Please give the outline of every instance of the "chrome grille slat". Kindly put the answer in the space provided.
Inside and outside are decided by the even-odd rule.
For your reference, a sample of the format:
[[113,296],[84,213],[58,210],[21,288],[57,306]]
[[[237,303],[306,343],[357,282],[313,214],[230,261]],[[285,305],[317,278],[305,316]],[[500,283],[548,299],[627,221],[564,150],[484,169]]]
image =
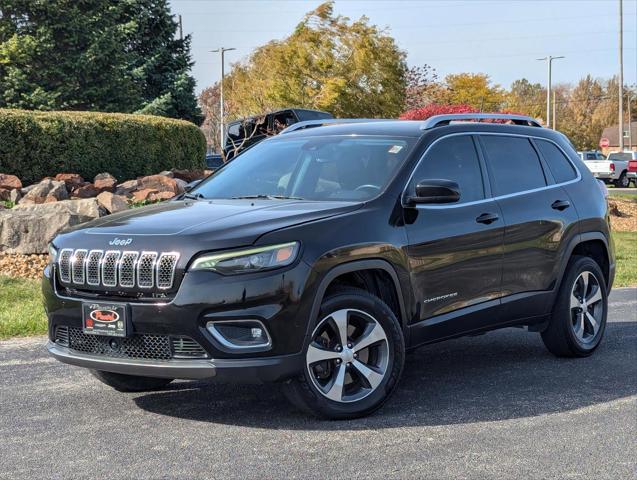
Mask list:
[[139,259],[137,267],[137,283],[140,288],[152,288],[154,284],[155,261],[158,255],[156,252],[142,252]]
[[86,284],[93,286],[98,286],[100,283],[100,264],[103,254],[103,250],[91,250],[88,255],[85,261],[86,273]]
[[101,278],[102,284],[106,287],[117,287],[117,282],[118,264],[121,252],[117,251],[107,251],[104,256],[102,260],[101,269]]
[[111,289],[118,288],[137,288],[145,290],[155,289],[164,290],[171,289],[174,285],[176,269],[179,256],[178,252],[163,252],[103,250],[69,249],[61,249],[57,263],[59,279],[62,285],[68,285]]
[[62,249],[59,255],[59,271],[60,277],[62,282],[67,283],[71,283],[71,260],[73,253],[73,249]]
[[131,288],[135,286],[135,272],[137,261],[139,254],[138,252],[124,251],[119,262],[119,283],[121,287]]
[[71,260],[72,282],[75,284],[85,284],[85,269],[84,262],[88,253],[87,249],[79,249],[75,251]]
[[172,287],[174,280],[175,267],[180,254],[173,252],[168,252],[166,253],[162,253],[159,258],[156,265],[157,271],[156,275],[157,287],[161,289],[169,289]]

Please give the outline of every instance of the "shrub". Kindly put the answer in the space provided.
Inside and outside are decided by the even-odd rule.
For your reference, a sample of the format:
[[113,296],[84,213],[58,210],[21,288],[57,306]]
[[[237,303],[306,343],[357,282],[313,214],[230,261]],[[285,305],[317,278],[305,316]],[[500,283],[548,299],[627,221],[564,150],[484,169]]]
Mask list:
[[78,173],[90,182],[97,173],[108,172],[120,180],[131,179],[173,168],[184,169],[201,169],[205,167],[205,139],[198,127],[189,122],[153,116],[86,112],[47,112],[0,109],[0,172],[16,174],[26,185],[47,176],[53,176],[58,173]]

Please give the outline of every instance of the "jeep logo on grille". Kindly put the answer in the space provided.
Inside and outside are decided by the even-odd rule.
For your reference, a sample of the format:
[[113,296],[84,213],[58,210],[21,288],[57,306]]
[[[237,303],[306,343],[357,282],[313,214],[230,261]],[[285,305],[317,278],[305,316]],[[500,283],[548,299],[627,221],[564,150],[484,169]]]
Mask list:
[[114,246],[126,246],[131,244],[133,240],[132,238],[121,239],[119,238],[115,238],[109,242],[109,245]]

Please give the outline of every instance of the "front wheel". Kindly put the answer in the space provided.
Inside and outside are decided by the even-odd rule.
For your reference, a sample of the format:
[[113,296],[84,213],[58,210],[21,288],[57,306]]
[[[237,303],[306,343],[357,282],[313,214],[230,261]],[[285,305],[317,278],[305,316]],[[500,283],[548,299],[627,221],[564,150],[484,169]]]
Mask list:
[[400,324],[391,309],[378,298],[363,290],[349,288],[324,299],[317,322],[305,351],[305,367],[302,374],[285,385],[286,396],[299,408],[320,417],[332,419],[349,419],[367,415],[380,408],[395,390],[403,368],[405,353],[404,339]]
[[137,376],[115,373],[97,370],[91,370],[91,374],[103,383],[121,392],[140,392],[157,390],[162,388],[169,384],[173,379],[160,378]]
[[583,357],[592,354],[601,341],[606,326],[608,305],[607,291],[603,273],[597,263],[589,257],[575,256],[570,260],[556,300],[549,326],[542,334],[542,340],[549,351],[557,356],[572,357]]

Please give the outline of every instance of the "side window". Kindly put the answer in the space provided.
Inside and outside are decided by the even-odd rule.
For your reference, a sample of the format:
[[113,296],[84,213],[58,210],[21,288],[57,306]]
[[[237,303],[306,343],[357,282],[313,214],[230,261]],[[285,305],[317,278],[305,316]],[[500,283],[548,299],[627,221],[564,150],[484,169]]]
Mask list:
[[551,142],[543,140],[535,140],[536,144],[549,167],[557,183],[562,183],[576,178],[577,174],[573,167],[562,151],[557,146]]
[[523,137],[482,135],[481,140],[484,146],[487,159],[490,165],[493,178],[493,188],[496,195],[505,195],[539,188],[547,185],[543,170],[538,155],[528,139]]
[[586,160],[595,160],[597,159],[597,155],[594,153],[587,153],[586,156]]
[[480,165],[473,139],[468,135],[461,135],[441,139],[431,147],[415,171],[410,188],[414,190],[417,182],[428,179],[444,179],[457,182],[460,188],[460,203],[464,203],[484,199],[485,195]]

